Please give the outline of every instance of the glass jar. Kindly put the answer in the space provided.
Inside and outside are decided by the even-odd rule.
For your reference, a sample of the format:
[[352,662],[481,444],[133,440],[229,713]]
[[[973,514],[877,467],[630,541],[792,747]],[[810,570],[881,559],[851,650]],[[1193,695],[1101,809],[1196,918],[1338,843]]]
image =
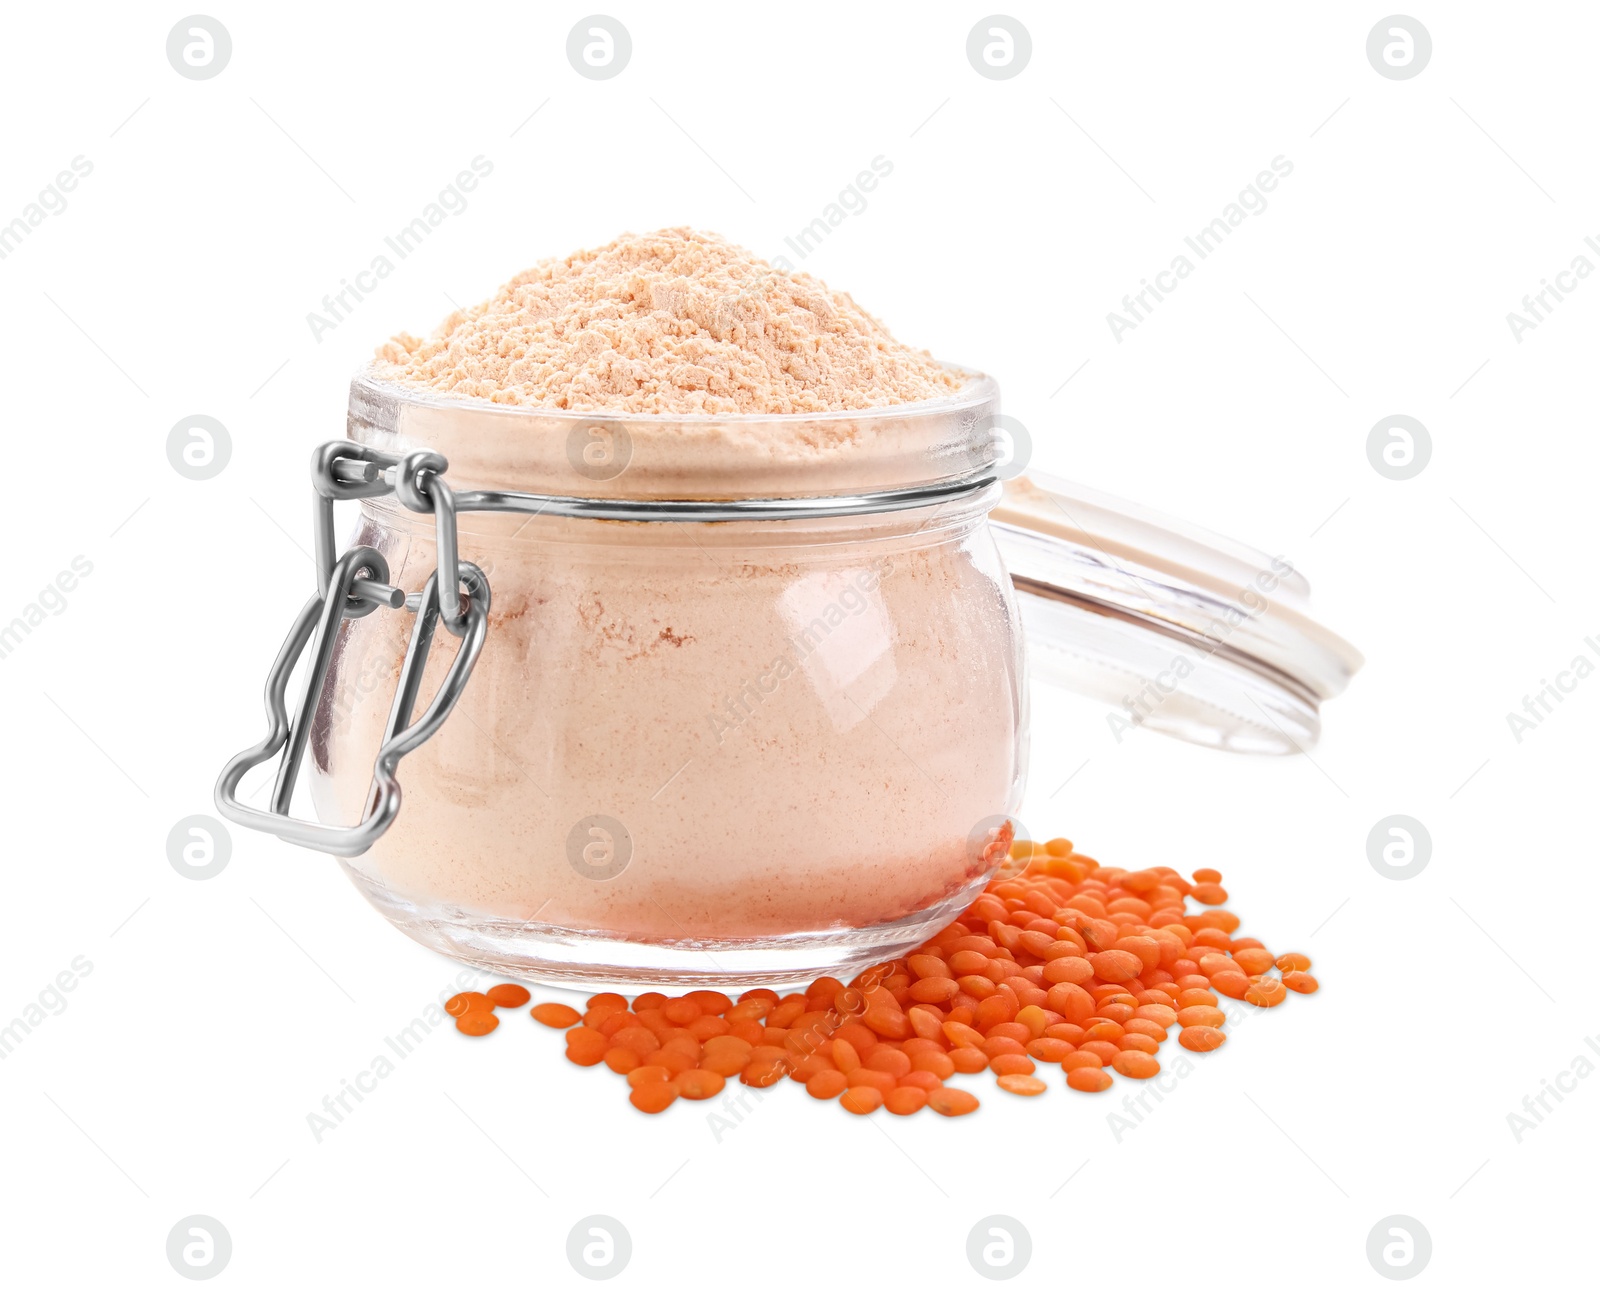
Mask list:
[[[957,398],[885,411],[816,416],[611,419],[437,400],[361,378],[352,389],[351,439],[395,455],[423,447],[443,453],[457,498],[472,488],[617,500],[803,501],[934,487],[944,492],[930,503],[837,516],[653,521],[463,510],[456,519],[460,555],[483,570],[492,593],[481,655],[448,722],[405,760],[402,813],[370,850],[343,863],[374,906],[422,943],[484,967],[543,980],[744,983],[800,980],[893,956],[947,923],[985,884],[996,827],[1021,799],[1026,733],[1022,636],[1013,590],[984,520],[1000,492],[992,477],[995,384],[974,376]],[[384,614],[343,620],[310,735],[311,792],[321,820],[345,824],[361,818],[408,642],[408,618]],[[355,543],[378,551],[398,588],[416,591],[439,565],[434,522],[389,496],[365,500]],[[421,697],[436,692],[455,643],[442,635],[422,678]]]
[[[1142,726],[1236,751],[1294,751],[1316,739],[1320,702],[1342,690],[1360,656],[1309,618],[1305,580],[1284,562],[1083,488],[1017,478],[993,380],[963,370],[960,390],[940,400],[875,410],[783,416],[598,416],[451,399],[358,376],[351,386],[349,438],[316,454],[318,583],[268,677],[269,736],[224,769],[216,800],[229,819],[334,853],[371,903],[420,943],[477,966],[528,979],[596,985],[785,985],[852,971],[905,952],[963,911],[1003,859],[1024,786],[1028,715],[1024,636],[1050,679],[1109,703],[1112,734]],[[283,752],[268,811],[238,801],[242,773]],[[362,500],[353,548],[333,554],[332,500]],[[309,754],[314,821],[289,816],[301,757]],[[312,644],[292,724],[284,700],[292,667]]]

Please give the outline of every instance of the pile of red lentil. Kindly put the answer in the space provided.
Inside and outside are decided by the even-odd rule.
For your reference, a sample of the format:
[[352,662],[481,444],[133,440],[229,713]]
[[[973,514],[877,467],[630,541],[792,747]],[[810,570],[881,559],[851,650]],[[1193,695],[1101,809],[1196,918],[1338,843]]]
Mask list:
[[[1092,1094],[1112,1087],[1113,1074],[1144,1081],[1160,1073],[1159,1050],[1172,1029],[1182,1048],[1207,1053],[1225,1042],[1219,995],[1267,1008],[1318,989],[1306,955],[1273,955],[1259,940],[1241,936],[1216,869],[1196,869],[1191,882],[1167,867],[1132,872],[1103,867],[1060,838],[1046,842],[1012,841],[1007,862],[960,918],[905,957],[866,970],[848,984],[823,976],[798,994],[752,989],[735,999],[712,989],[681,994],[593,995],[584,1014],[563,1003],[539,1003],[530,1014],[543,1025],[566,1030],[567,1058],[584,1067],[603,1065],[627,1079],[632,1105],[649,1114],[663,1111],[677,1100],[713,1098],[734,1076],[750,1087],[769,1087],[788,1075],[816,1099],[836,1099],[849,1113],[911,1115],[925,1107],[947,1117],[968,1114],[979,1106],[977,1095],[947,1083],[957,1074],[995,1073],[1001,1090],[1029,1097],[1047,1090],[1038,1064],[1059,1065],[1068,1088]],[[454,996],[445,1006],[465,1035],[486,1035],[498,1026],[497,1007],[520,1007],[532,998],[522,986],[506,984]]]

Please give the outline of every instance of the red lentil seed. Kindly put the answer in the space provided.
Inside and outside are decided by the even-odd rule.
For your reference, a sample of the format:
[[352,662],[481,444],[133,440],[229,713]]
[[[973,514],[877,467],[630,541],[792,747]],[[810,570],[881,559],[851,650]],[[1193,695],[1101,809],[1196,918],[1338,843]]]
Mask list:
[[902,1085],[891,1090],[884,1098],[884,1107],[894,1115],[904,1116],[911,1115],[922,1109],[927,1103],[929,1090],[920,1086]]
[[1111,1087],[1113,1081],[1101,1067],[1090,1067],[1084,1066],[1069,1071],[1066,1076],[1068,1087],[1081,1092],[1099,1092]]
[[659,1114],[674,1102],[679,1095],[675,1085],[672,1081],[649,1080],[633,1088],[630,1094],[630,1102],[637,1109],[648,1114]]
[[456,1018],[456,1027],[459,1032],[471,1036],[484,1036],[496,1029],[500,1022],[492,1011],[477,1009],[470,1009]]
[[840,1103],[846,1111],[859,1115],[868,1115],[883,1104],[883,1094],[878,1088],[867,1086],[847,1088],[840,1097]]
[[1262,978],[1255,981],[1246,989],[1244,997],[1247,1002],[1258,1007],[1271,1007],[1282,1003],[1287,997],[1284,982],[1274,979]]
[[975,1095],[965,1090],[946,1088],[940,1088],[930,1092],[927,1099],[927,1106],[940,1115],[949,1117],[969,1114],[978,1108],[979,1100]]
[[1160,1064],[1153,1053],[1129,1050],[1117,1054],[1112,1060],[1111,1066],[1121,1074],[1127,1077],[1137,1079],[1150,1079],[1160,1072]]
[[[1012,842],[1009,863],[965,913],[904,958],[869,969],[847,986],[834,977],[820,977],[799,994],[749,989],[734,1000],[719,990],[697,989],[676,997],[652,991],[629,1000],[611,991],[592,995],[581,1012],[563,1003],[532,1006],[533,1020],[566,1032],[568,1059],[626,1074],[633,1106],[654,1115],[678,1100],[713,1098],[733,1076],[750,1087],[769,1087],[787,1074],[820,1099],[836,1098],[849,1112],[909,1115],[926,1106],[942,1115],[965,1115],[979,1107],[977,1096],[945,1084],[954,1075],[993,1071],[998,1087],[1028,1097],[1045,1091],[1045,1082],[1033,1073],[1038,1061],[1061,1065],[1070,1089],[1099,1093],[1119,1076],[1147,1080],[1162,1070],[1157,1055],[1170,1030],[1186,1050],[1211,1051],[1225,1041],[1219,995],[1269,1007],[1319,988],[1304,954],[1274,955],[1258,940],[1240,935],[1217,869],[1196,869],[1192,883],[1166,867],[1132,872],[1105,868],[1062,838],[1043,844]],[[526,988],[505,983],[453,996],[445,1006],[463,1033],[489,1033],[499,1024],[494,1009],[528,1004]],[[1188,914],[1189,900],[1207,908]]]
[[[495,1006],[494,1001],[484,994],[470,991],[460,993],[448,999],[444,1006],[448,1015],[458,1018],[471,1011],[493,1011]],[[575,1015],[573,1021],[578,1020]]]
[[1181,1046],[1192,1051],[1209,1052],[1220,1046],[1226,1038],[1222,1031],[1209,1026],[1191,1026],[1183,1029],[1179,1035],[1179,1042]]

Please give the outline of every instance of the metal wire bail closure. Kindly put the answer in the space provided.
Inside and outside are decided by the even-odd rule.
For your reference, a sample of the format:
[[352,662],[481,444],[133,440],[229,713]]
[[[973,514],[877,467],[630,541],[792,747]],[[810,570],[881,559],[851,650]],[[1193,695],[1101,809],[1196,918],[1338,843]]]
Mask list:
[[[423,451],[400,458],[349,442],[331,442],[319,448],[312,461],[318,590],[301,609],[270,670],[264,693],[269,730],[259,743],[235,756],[222,771],[214,792],[219,811],[232,822],[338,856],[356,856],[370,848],[395,820],[403,800],[396,770],[401,759],[438,731],[459,699],[481,651],[486,633],[491,588],[483,571],[458,557],[453,496],[441,477],[447,465],[442,456]],[[327,679],[341,622],[370,614],[379,607],[414,607],[416,615],[384,735],[376,758],[366,813],[357,825],[341,827],[295,818],[289,812],[312,723]],[[333,559],[333,502],[379,496],[392,491],[411,509],[437,514],[439,566],[419,594],[409,597],[390,585],[387,561],[373,548],[358,546]],[[432,700],[418,718],[412,719],[436,627],[440,620],[462,642]],[[282,752],[268,809],[248,807],[237,798],[239,783],[248,772]],[[289,678],[310,643],[312,648],[292,720],[285,700]],[[449,592],[441,593],[441,572]]]

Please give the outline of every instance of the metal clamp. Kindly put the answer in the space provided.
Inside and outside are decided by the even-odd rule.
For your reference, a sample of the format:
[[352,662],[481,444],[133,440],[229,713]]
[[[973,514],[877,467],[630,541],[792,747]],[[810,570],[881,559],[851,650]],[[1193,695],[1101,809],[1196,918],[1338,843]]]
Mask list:
[[[221,772],[214,794],[219,811],[234,823],[273,834],[283,840],[342,856],[356,856],[368,850],[396,819],[402,800],[396,772],[400,760],[440,729],[463,691],[484,642],[491,592],[484,572],[458,556],[454,498],[442,477],[448,463],[429,450],[397,457],[350,442],[329,442],[317,450],[312,465],[318,590],[301,609],[269,672],[264,697],[269,729],[262,741],[235,756]],[[378,754],[365,814],[359,823],[345,828],[292,817],[289,810],[309,735],[327,679],[341,622],[370,614],[379,607],[414,607],[416,615],[392,706]],[[334,557],[333,502],[382,496],[392,491],[408,509],[436,514],[439,564],[420,594],[410,598],[390,584],[387,561],[373,548],[360,546]],[[412,719],[437,622],[441,621],[462,642],[433,699],[419,717]],[[268,809],[245,806],[236,795],[243,776],[282,752]],[[313,645],[292,722],[285,702],[289,678],[309,643]],[[440,594],[441,573],[454,596]]]

